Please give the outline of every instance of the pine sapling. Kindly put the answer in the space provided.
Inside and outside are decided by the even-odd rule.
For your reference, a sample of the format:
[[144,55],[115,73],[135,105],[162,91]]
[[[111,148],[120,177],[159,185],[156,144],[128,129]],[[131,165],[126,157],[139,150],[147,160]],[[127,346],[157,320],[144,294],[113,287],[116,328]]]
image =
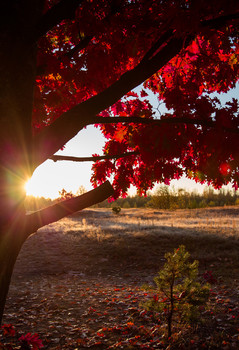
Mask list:
[[202,285],[198,281],[198,261],[189,262],[190,254],[186,251],[184,246],[182,245],[172,253],[165,254],[166,262],[162,269],[154,279],[156,284],[155,295],[147,302],[143,305],[149,310],[158,313],[166,318],[167,326],[167,333],[168,339],[172,334],[172,324],[174,320],[174,316],[178,316],[180,322],[186,322],[190,323],[198,321],[200,317],[199,308],[200,306],[205,304],[209,296],[209,285],[207,284]]

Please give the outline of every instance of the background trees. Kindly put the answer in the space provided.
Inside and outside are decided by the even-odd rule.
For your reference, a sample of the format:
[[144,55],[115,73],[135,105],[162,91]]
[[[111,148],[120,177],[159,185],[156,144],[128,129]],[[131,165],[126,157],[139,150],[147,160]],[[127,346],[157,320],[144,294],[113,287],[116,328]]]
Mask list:
[[[0,97],[0,136],[1,144],[0,167],[0,319],[2,314],[12,271],[18,252],[28,236],[42,226],[72,212],[101,201],[111,195],[117,196],[125,193],[131,183],[137,186],[140,194],[152,187],[155,182],[162,181],[166,183],[172,178],[179,178],[185,170],[189,176],[201,181],[208,181],[217,187],[232,180],[236,187],[238,180],[238,104],[235,99],[222,107],[219,100],[210,95],[214,92],[224,92],[235,86],[238,79],[238,1],[208,1],[180,0],[176,1],[76,0],[13,0],[2,5],[0,25]],[[90,124],[98,124],[108,140],[104,148],[105,158],[95,163],[92,181],[94,185],[100,184],[113,175],[114,193],[110,184],[106,183],[95,191],[42,210],[36,214],[25,215],[23,184],[37,166],[50,157],[83,128]],[[154,113],[147,98],[147,92],[142,90],[140,99],[130,91],[143,82],[145,87],[153,91],[170,111],[161,117]]]

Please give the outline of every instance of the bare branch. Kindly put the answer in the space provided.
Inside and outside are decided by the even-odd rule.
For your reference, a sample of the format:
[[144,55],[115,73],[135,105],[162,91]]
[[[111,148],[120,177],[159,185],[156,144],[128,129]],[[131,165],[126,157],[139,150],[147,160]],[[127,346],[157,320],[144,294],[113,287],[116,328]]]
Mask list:
[[212,121],[210,121],[199,119],[194,119],[182,117],[175,117],[163,119],[154,119],[139,117],[102,117],[98,116],[93,119],[89,125],[94,124],[108,124],[121,123],[125,123],[130,124],[128,123],[143,124],[155,124],[159,125],[164,124],[176,124],[178,123],[191,124],[200,125],[213,126],[216,124]]
[[140,153],[136,151],[131,151],[133,152],[128,152],[116,155],[109,155],[111,154],[99,156],[85,157],[78,157],[68,156],[58,155],[54,155],[48,159],[50,159],[54,161],[54,162],[59,161],[69,161],[80,162],[84,162],[88,161],[93,162],[100,160],[109,159],[118,159],[134,155],[138,155]]
[[89,125],[94,124],[107,124],[124,123],[131,124],[129,123],[142,124],[154,124],[158,125],[167,124],[187,124],[203,126],[214,128],[219,128],[221,127],[224,131],[232,133],[239,133],[239,128],[230,128],[222,126],[221,126],[216,122],[217,121],[194,118],[179,117],[175,117],[163,119],[153,119],[138,117],[103,117],[97,116],[99,117],[95,117]]
[[232,14],[228,14],[224,15],[211,19],[201,21],[201,26],[204,27],[208,27],[212,29],[217,29],[222,27],[228,23],[234,20],[238,20],[239,18],[239,14],[238,10]]
[[105,183],[94,189],[82,195],[60,202],[56,204],[35,212],[26,216],[26,229],[27,235],[31,234],[41,227],[56,221],[73,213],[83,209],[89,207],[102,201],[114,194],[114,190],[112,186],[108,180]]

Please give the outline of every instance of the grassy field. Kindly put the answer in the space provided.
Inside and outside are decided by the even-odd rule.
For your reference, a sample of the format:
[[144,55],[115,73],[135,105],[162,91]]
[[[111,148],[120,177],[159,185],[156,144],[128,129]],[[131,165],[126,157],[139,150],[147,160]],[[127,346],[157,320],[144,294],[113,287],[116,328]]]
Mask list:
[[[199,260],[200,277],[206,271],[211,271],[217,282],[213,285],[210,302],[212,315],[206,317],[211,327],[197,326],[197,330],[185,330],[170,348],[200,348],[235,349],[239,348],[238,322],[239,276],[239,207],[234,207],[170,211],[146,209],[123,209],[119,215],[114,215],[110,209],[88,209],[55,223],[42,228],[26,242],[19,256],[13,276],[4,322],[14,324],[20,332],[36,332],[40,334],[46,349],[82,349],[86,348],[103,349],[111,348],[132,349],[160,349],[168,346],[160,336],[160,332],[150,340],[142,334],[142,327],[158,327],[158,324],[150,325],[139,317],[142,311],[139,306],[145,297],[141,287],[145,282],[152,283],[153,278],[165,262],[164,255],[183,243],[193,259]],[[119,327],[127,327],[126,335],[119,331]],[[132,329],[128,325],[134,324],[138,331]],[[133,337],[138,340],[130,343]]]

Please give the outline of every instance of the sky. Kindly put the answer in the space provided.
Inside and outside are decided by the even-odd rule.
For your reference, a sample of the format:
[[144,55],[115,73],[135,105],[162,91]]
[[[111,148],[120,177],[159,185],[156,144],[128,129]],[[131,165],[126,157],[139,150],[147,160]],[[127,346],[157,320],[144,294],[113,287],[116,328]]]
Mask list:
[[[51,160],[48,160],[36,169],[26,188],[27,194],[36,196],[49,198],[53,199],[58,197],[60,192],[63,188],[68,191],[72,191],[72,193],[76,193],[79,187],[83,186],[87,191],[93,188],[90,182],[92,162],[83,162],[59,161],[55,162]],[[64,150],[56,152],[59,155],[67,155],[79,157],[90,156],[95,153],[102,154],[101,150],[104,144],[104,138],[101,134],[100,130],[93,127],[94,126],[89,126],[67,143]],[[202,185],[194,183],[196,182],[188,179],[184,179],[179,181],[173,180],[172,184],[175,188],[182,187],[189,189],[196,189],[200,191],[204,188]],[[134,195],[136,191],[132,188],[129,194]]]
[[[61,161],[55,162],[51,160],[48,160],[36,169],[26,188],[28,194],[40,197],[44,197],[53,199],[59,197],[59,191],[63,189],[76,193],[79,187],[83,186],[87,191],[93,188],[90,182],[92,162],[81,162]],[[89,126],[67,143],[64,150],[56,153],[59,155],[67,155],[80,157],[89,156],[95,153],[102,154],[101,150],[104,144],[104,138],[101,134],[100,130],[93,127],[94,126]],[[182,187],[190,189],[196,189],[200,191],[204,188],[202,185],[197,184],[192,180],[185,179],[178,181],[172,181],[172,185],[176,187]],[[135,190],[131,188],[130,195],[134,194]]]
[[[90,182],[92,162],[85,162],[59,161],[55,162],[51,160],[47,160],[36,169],[32,177],[26,187],[27,194],[31,194],[35,196],[50,198],[58,198],[60,190],[64,189],[68,191],[76,192],[81,185],[87,190],[89,190],[93,188]],[[95,153],[102,154],[101,150],[104,144],[104,139],[99,129],[92,126],[90,126],[80,132],[66,144],[64,150],[56,152],[59,155],[65,155],[81,157],[90,156]]]
[[[26,184],[26,191],[27,195],[33,195],[37,197],[44,197],[53,199],[58,197],[60,192],[63,188],[69,192],[76,193],[79,187],[83,186],[87,191],[93,188],[90,182],[92,162],[83,162],[61,161],[55,162],[51,160],[48,160],[36,169],[32,177]],[[59,155],[64,155],[80,157],[89,156],[96,153],[101,155],[104,142],[104,138],[99,129],[93,126],[89,126],[81,131],[72,139],[66,144],[64,150],[56,152]],[[175,188],[183,188],[189,191],[196,190],[201,193],[206,186],[198,184],[193,180],[182,178],[183,179],[171,181],[171,185]],[[219,95],[221,100],[228,100],[233,97],[238,98],[239,92],[239,84],[236,89],[232,90],[227,97]],[[155,106],[157,106],[156,98],[152,96],[150,102]],[[129,195],[134,195],[136,190],[132,188],[129,193]],[[140,89],[136,87],[136,91]]]

